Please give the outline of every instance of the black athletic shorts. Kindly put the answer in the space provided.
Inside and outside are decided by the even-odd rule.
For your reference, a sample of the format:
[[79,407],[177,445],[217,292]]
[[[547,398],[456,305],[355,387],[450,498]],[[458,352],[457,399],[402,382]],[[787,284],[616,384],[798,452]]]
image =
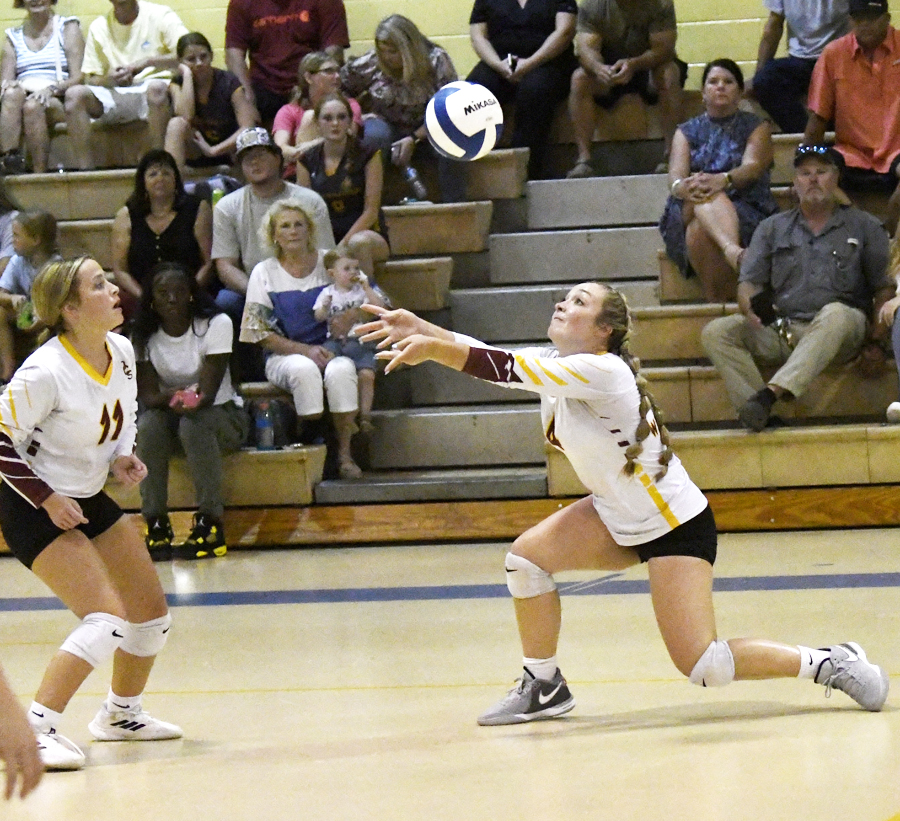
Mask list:
[[[17,559],[30,569],[35,559],[45,548],[66,531],[57,527],[43,508],[36,509],[5,482],[0,482],[0,529],[8,546]],[[76,499],[89,523],[80,525],[76,528],[91,540],[106,531],[122,517],[123,512],[116,502],[102,491],[92,497]]]
[[717,553],[717,531],[712,509],[708,505],[703,511],[692,519],[680,525],[665,535],[646,543],[633,546],[642,562],[647,562],[649,558],[667,556],[689,556],[703,559],[714,565]]
[[[646,104],[655,106],[658,102],[658,93],[651,83],[651,73],[647,70],[640,70],[635,73],[627,84],[614,86],[604,95],[595,95],[593,99],[598,106],[607,110],[613,108],[618,101],[625,95],[631,93],[639,94]],[[688,71],[688,64],[676,56],[675,61],[679,68],[681,88],[685,87]]]

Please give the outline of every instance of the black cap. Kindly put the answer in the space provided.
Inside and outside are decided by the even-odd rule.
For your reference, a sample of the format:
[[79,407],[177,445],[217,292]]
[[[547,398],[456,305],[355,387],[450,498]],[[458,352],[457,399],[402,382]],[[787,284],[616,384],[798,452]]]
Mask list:
[[849,0],[849,7],[848,11],[850,16],[878,16],[888,12],[888,4],[887,0]]
[[795,168],[800,165],[803,161],[809,158],[814,158],[826,163],[834,165],[839,171],[843,169],[844,165],[844,161],[842,156],[837,150],[830,146],[826,145],[810,145],[799,145],[795,152],[793,164]]

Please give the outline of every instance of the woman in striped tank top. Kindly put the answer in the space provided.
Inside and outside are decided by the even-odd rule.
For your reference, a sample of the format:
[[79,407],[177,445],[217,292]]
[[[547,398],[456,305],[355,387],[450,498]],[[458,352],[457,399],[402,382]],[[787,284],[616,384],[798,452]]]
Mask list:
[[84,42],[78,19],[54,14],[51,8],[58,0],[14,0],[14,8],[25,8],[27,13],[22,25],[7,30],[0,68],[0,152],[0,171],[7,174],[25,172],[26,165],[20,146],[24,126],[25,142],[34,172],[47,171],[51,128],[64,119],[63,96],[68,87],[80,82]]

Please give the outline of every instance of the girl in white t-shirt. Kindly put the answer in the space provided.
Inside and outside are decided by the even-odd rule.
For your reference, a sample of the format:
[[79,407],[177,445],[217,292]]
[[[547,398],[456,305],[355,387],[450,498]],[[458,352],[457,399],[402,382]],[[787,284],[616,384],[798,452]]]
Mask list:
[[717,638],[712,598],[713,565],[717,540],[714,518],[706,500],[669,447],[668,436],[628,346],[631,316],[621,294],[600,282],[577,284],[555,308],[547,333],[556,348],[504,351],[429,324],[408,312],[365,306],[381,318],[358,329],[364,341],[381,339],[379,358],[389,360],[385,371],[430,360],[502,385],[539,393],[543,426],[548,442],[564,452],[591,495],[553,514],[518,538],[506,558],[507,583],[512,594],[524,653],[524,673],[516,688],[477,720],[482,725],[512,724],[562,715],[574,707],[574,700],[557,665],[556,654],[561,621],[560,601],[552,573],[580,569],[614,571],[647,561],[652,602],[662,637],[676,667],[696,685],[722,686],[736,679],[791,677],[810,678],[830,689],[841,689],[869,711],[881,710],[890,685],[886,672],[869,662],[860,646],[852,642],[818,650],[750,638],[723,640]]
[[223,528],[222,454],[239,448],[246,439],[250,424],[241,399],[233,387],[228,366],[233,342],[232,322],[198,286],[195,276],[176,263],[159,263],[151,274],[150,287],[145,290],[133,335],[136,350],[138,393],[143,409],[138,421],[137,454],[148,467],[148,476],[141,485],[142,511],[147,524],[147,546],[154,558],[172,558],[172,530],[167,511],[168,461],[179,446],[184,452],[195,488],[198,508],[188,540],[175,551],[180,558],[190,559],[224,556],[228,549]]

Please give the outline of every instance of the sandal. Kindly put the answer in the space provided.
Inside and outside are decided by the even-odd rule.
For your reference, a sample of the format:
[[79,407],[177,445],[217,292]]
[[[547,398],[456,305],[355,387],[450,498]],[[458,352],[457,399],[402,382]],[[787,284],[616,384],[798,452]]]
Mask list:
[[566,179],[574,179],[587,178],[595,176],[594,170],[590,162],[586,161],[579,161],[566,175]]

